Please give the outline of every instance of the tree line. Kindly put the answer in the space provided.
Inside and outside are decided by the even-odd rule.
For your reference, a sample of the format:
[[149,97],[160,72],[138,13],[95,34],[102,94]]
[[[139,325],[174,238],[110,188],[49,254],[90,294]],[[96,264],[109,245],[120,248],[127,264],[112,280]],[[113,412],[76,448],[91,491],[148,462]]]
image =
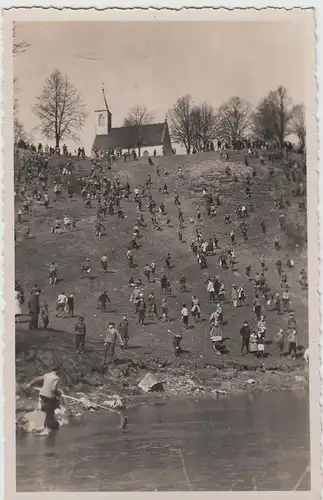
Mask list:
[[[276,90],[272,90],[259,102],[257,107],[253,110],[250,104],[240,97],[233,97],[222,104],[216,111],[209,103],[195,104],[190,95],[181,96],[168,113],[170,133],[173,142],[184,146],[188,155],[194,151],[199,152],[207,150],[214,141],[221,141],[235,148],[242,144],[246,139],[273,144],[280,148],[284,147],[285,140],[290,134],[294,134],[298,137],[300,150],[304,150],[306,139],[305,112],[303,104],[293,104],[286,88],[279,86]],[[66,138],[77,140],[78,134],[83,127],[87,114],[79,92],[67,76],[55,69],[44,82],[43,88],[34,105],[33,110],[39,120],[39,129],[44,137],[55,141],[55,145],[59,146],[61,141]],[[152,113],[144,106],[136,105],[130,109],[125,118],[123,125],[135,127],[136,131],[136,144],[140,155],[140,149],[144,141],[148,125],[152,123],[154,118]],[[15,142],[24,136],[23,127],[15,112]],[[17,49],[25,50],[27,46],[23,45]]]
[[300,150],[304,150],[306,139],[305,110],[303,104],[293,104],[286,88],[279,86],[276,90],[270,91],[259,103],[254,111],[247,101],[238,97],[233,97],[223,104],[216,110],[206,102],[196,106],[189,94],[178,99],[169,114],[170,120],[170,131],[173,141],[185,147],[188,155],[194,150],[198,152],[208,149],[212,141],[222,141],[234,147],[244,142],[247,138],[251,140],[270,143],[282,148],[288,136],[294,134],[298,137]]

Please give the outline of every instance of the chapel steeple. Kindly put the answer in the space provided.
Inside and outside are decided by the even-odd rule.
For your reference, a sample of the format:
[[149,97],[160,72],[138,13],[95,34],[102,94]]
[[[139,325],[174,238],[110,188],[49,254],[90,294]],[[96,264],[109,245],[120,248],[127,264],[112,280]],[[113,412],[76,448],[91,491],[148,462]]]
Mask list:
[[104,84],[102,81],[102,87],[103,105],[101,109],[95,110],[96,120],[96,135],[107,135],[111,129],[112,127],[112,115],[109,109],[105,93]]

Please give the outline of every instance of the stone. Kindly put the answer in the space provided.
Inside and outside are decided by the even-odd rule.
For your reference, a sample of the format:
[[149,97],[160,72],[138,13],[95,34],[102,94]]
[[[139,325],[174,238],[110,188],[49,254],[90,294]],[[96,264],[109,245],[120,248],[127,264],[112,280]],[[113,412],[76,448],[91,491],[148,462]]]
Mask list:
[[151,373],[147,373],[137,386],[142,390],[142,391],[146,393],[148,392],[159,391],[164,391],[163,386],[161,382],[156,378],[156,376]]
[[256,380],[252,379],[248,379],[247,382],[248,384],[252,384],[256,383]]

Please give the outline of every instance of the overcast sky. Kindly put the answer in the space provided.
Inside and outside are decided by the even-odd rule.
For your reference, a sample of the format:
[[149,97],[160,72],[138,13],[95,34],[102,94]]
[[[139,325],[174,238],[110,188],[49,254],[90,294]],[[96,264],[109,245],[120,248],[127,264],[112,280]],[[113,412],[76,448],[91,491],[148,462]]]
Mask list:
[[[67,74],[80,92],[88,113],[84,129],[80,133],[80,142],[89,150],[92,144],[95,132],[94,110],[102,107],[101,81],[104,81],[108,103],[111,111],[113,126],[120,126],[129,108],[136,104],[145,105],[154,114],[156,121],[163,121],[167,112],[181,95],[190,93],[196,103],[205,101],[216,107],[234,95],[240,96],[254,105],[270,90],[281,84],[287,87],[294,102],[304,102],[304,48],[305,28],[299,22],[211,22],[136,22],[48,22],[18,23],[16,36],[30,44],[26,52],[15,56],[15,75],[18,79],[20,110],[20,116],[28,132],[32,131],[38,122],[31,109],[41,91],[44,80],[56,68]],[[38,132],[33,132],[34,141],[44,140]]]

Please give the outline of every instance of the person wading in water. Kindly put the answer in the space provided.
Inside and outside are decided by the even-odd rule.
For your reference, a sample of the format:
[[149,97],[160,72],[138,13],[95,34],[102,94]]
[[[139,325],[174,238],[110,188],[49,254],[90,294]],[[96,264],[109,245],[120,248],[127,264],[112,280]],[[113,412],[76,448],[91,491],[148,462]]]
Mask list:
[[41,411],[45,412],[46,415],[44,423],[44,429],[41,435],[48,435],[52,429],[58,429],[59,425],[55,417],[55,410],[60,407],[58,397],[63,393],[57,389],[59,382],[59,375],[60,367],[57,365],[52,368],[51,372],[47,373],[42,376],[37,377],[32,380],[26,387],[30,388],[36,384],[42,382],[42,386],[39,393],[41,402]]

